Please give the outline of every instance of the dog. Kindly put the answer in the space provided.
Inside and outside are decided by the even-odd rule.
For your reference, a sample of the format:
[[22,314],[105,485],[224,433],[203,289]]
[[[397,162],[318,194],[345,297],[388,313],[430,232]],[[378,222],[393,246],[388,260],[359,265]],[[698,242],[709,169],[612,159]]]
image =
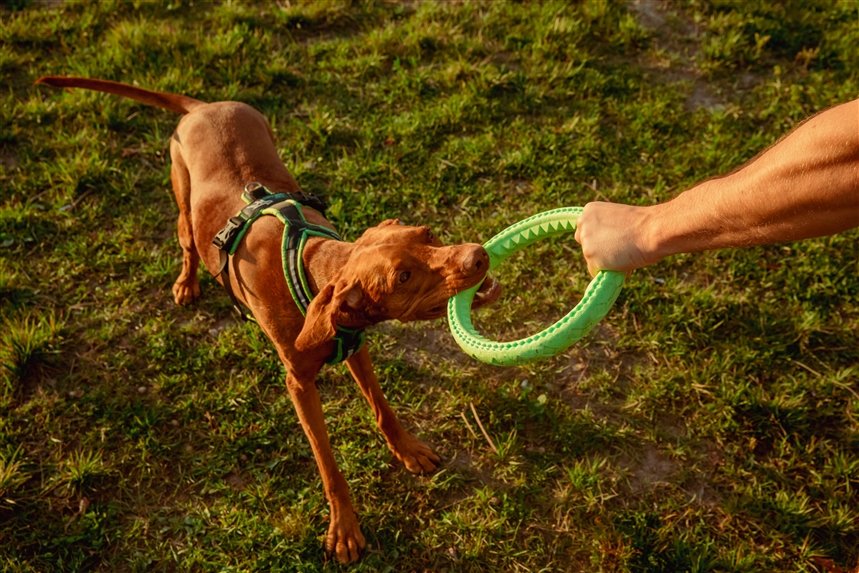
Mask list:
[[[171,290],[177,305],[189,305],[201,295],[197,273],[200,260],[237,303],[250,313],[274,345],[286,369],[286,385],[302,427],[310,443],[330,508],[330,522],[324,546],[343,564],[357,560],[366,545],[345,481],[332,452],[314,379],[336,350],[338,331],[355,332],[382,321],[396,319],[403,322],[443,317],[449,297],[481,283],[473,305],[477,307],[495,301],[501,286],[488,275],[489,257],[479,244],[443,245],[427,226],[406,226],[396,219],[385,220],[352,242],[339,240],[318,202],[309,201],[299,207],[307,226],[318,231],[307,235],[299,260],[309,303],[303,310],[296,304],[284,271],[282,244],[284,224],[275,217],[260,217],[246,227],[233,252],[225,257],[224,247],[212,243],[246,205],[241,192],[249,184],[300,199],[307,197],[279,158],[269,123],[261,113],[247,104],[227,101],[208,103],[183,95],[151,91],[112,81],[71,77],[45,76],[36,82],[54,87],[81,88],[118,95],[183,115],[170,141],[172,187],[178,207],[178,237],[182,252],[182,269]],[[394,456],[412,473],[433,472],[441,461],[429,446],[404,429],[383,395],[366,345],[359,342],[345,360],[349,370],[375,414],[376,422]]]

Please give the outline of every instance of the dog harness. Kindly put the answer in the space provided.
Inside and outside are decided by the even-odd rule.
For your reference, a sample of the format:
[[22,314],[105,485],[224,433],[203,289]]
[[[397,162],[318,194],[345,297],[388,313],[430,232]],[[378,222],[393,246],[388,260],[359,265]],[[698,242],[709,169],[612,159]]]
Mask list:
[[[251,225],[263,215],[273,215],[284,224],[282,240],[282,261],[284,277],[294,302],[300,311],[305,316],[313,295],[308,283],[302,259],[302,254],[309,237],[321,237],[336,240],[343,240],[336,232],[325,227],[309,223],[304,217],[303,206],[310,207],[324,214],[325,204],[321,199],[313,195],[301,193],[273,193],[259,183],[253,182],[245,186],[242,197],[247,205],[235,216],[230,218],[225,226],[214,236],[213,243],[220,251],[220,267],[215,276],[223,275],[223,284],[236,310],[243,319],[255,321],[249,312],[243,308],[232,290],[228,274],[231,259]],[[325,361],[330,364],[341,362],[356,352],[364,342],[364,330],[337,327],[333,341],[335,345],[334,353]]]

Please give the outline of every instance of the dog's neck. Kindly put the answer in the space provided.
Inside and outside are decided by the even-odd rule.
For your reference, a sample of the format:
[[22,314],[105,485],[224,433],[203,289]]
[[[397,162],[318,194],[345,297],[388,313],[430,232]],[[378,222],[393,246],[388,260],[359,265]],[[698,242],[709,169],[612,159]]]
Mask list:
[[314,295],[318,293],[320,289],[330,282],[346,264],[355,247],[354,243],[314,237],[308,240],[304,250],[302,260],[309,285]]
[[[302,260],[304,264],[305,274],[312,292],[315,297],[323,287],[337,279],[338,275],[342,275],[342,270],[348,263],[356,247],[355,243],[321,238],[310,238],[305,247]],[[360,308],[347,311],[338,315],[338,325],[344,327],[355,329],[362,329],[387,319],[385,316],[380,315],[377,307],[364,302]]]

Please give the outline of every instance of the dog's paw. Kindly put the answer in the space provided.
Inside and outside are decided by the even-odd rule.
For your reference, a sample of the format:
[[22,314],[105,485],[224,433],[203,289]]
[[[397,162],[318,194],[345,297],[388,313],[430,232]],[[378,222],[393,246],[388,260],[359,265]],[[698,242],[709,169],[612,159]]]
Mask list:
[[391,448],[396,458],[402,462],[408,471],[417,474],[433,472],[441,462],[441,458],[427,445],[413,436],[407,434],[399,443],[391,446]]
[[182,306],[190,304],[200,297],[201,291],[199,281],[193,280],[191,281],[176,281],[173,286],[172,291],[174,295],[174,300],[176,304]]
[[360,556],[361,552],[366,546],[366,541],[360,529],[357,518],[353,512],[349,511],[348,515],[332,513],[331,521],[326,538],[325,547],[328,552],[334,554],[340,563],[347,564],[356,561]]

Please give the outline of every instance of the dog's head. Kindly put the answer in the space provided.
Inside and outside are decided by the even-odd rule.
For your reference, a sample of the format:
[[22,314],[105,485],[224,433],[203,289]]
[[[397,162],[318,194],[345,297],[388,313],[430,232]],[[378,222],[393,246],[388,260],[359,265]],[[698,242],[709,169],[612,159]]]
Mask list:
[[338,326],[358,328],[395,318],[402,322],[439,318],[446,313],[448,298],[483,281],[474,299],[473,308],[495,301],[500,294],[500,285],[487,274],[490,259],[484,248],[477,244],[443,245],[427,227],[405,226],[395,219],[386,221],[367,230],[357,241],[348,261],[331,281],[321,289],[308,308],[304,326],[296,341],[296,349],[306,350],[327,342],[333,337]]

